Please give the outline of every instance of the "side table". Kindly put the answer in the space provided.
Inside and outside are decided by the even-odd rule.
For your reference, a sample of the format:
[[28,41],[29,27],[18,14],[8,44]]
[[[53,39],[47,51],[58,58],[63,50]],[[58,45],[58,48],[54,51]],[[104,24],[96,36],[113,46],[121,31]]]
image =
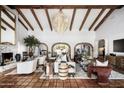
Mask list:
[[48,62],[55,62],[55,58],[57,57],[50,57],[49,59],[48,57]]

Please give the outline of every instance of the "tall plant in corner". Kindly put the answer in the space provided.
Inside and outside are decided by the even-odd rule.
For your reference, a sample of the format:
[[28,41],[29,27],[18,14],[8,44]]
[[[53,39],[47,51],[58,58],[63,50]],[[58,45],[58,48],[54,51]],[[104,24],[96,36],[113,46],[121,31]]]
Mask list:
[[29,49],[29,56],[32,57],[33,55],[33,49],[36,49],[34,48],[40,44],[40,41],[36,38],[34,36],[30,36],[30,34],[28,37],[24,38],[24,42],[25,44]]

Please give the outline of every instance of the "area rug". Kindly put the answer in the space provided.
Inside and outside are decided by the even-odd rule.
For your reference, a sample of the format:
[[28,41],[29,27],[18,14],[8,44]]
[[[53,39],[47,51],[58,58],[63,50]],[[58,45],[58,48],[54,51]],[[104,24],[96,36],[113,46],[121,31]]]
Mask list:
[[[74,77],[72,76],[73,77],[68,77],[68,79],[92,79],[96,79],[97,78],[96,75],[92,74],[91,77],[92,78],[90,78],[87,76],[87,72],[86,72],[81,68],[79,64],[76,64],[76,72]],[[109,78],[110,79],[124,79],[124,74],[122,74],[113,70],[112,69],[111,74]],[[45,73],[43,73],[40,77],[40,79],[59,79],[59,76],[57,75],[52,75],[52,74],[48,76],[47,77]]]
[[[8,73],[4,74],[5,75],[18,75],[17,70],[16,68]],[[43,67],[41,67],[37,68],[34,72],[42,72],[43,73],[44,72],[42,68]]]
[[[86,72],[81,68],[79,64],[76,64],[76,73],[74,77],[72,76],[67,78],[69,79],[96,79],[97,77],[96,76],[92,74],[91,78],[90,78],[87,76],[87,72]],[[44,72],[40,66],[36,71],[35,69],[36,74],[38,72],[39,73],[40,71],[41,74],[40,79],[59,79],[58,75],[55,75],[51,74],[48,76],[46,76],[46,74],[42,72]],[[124,79],[124,74],[122,74],[113,70],[112,69],[111,74],[109,78],[110,79]],[[10,72],[4,75],[17,75],[17,70],[15,69]]]

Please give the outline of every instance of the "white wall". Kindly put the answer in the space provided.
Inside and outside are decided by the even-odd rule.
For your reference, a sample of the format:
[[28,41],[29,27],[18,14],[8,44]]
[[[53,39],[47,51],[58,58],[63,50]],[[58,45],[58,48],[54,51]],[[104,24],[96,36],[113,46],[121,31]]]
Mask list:
[[22,52],[27,51],[27,49],[24,43],[24,38],[28,36],[28,31],[23,27],[21,23],[17,21],[18,23],[17,37],[18,41],[17,40],[18,50],[17,49],[18,53],[22,54]]
[[[98,40],[103,39],[105,39],[105,43],[106,41],[105,46],[106,50],[106,54],[113,53],[114,53],[116,52],[113,52],[113,40],[120,39],[122,39],[123,38],[124,40],[124,8],[121,9],[115,10],[100,27],[96,32],[96,38],[95,42],[96,50],[97,50],[97,47],[99,46],[96,45],[98,42]],[[118,55],[124,55],[124,53],[116,53]],[[96,52],[96,56],[97,55],[97,51]]]
[[73,31],[68,31],[60,33],[59,32],[51,31],[43,31],[42,33],[40,29],[38,29],[34,31],[30,31],[29,34],[32,35],[33,35],[37,38],[42,42],[46,43],[48,46],[50,52],[51,50],[51,48],[53,44],[59,42],[63,42],[68,43],[71,47],[71,51],[72,57],[73,59],[74,51],[74,47],[77,43],[86,42],[91,43],[94,47],[95,33],[96,32],[91,32],[84,30],[86,31],[81,31],[77,30],[79,31],[74,30],[76,31],[71,30]]

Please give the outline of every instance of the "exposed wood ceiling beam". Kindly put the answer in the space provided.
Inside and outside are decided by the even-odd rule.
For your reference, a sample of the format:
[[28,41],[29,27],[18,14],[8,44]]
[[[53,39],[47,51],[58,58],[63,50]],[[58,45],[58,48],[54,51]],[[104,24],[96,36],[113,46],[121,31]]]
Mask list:
[[110,9],[109,11],[99,23],[95,28],[94,31],[96,31],[103,23],[111,14],[115,9]]
[[89,31],[90,31],[97,21],[101,16],[104,12],[105,10],[106,9],[102,9],[92,24],[89,29]]
[[[41,9],[47,8],[48,9],[61,9],[59,8],[68,9],[75,9],[73,8],[82,9],[92,8],[96,9],[107,8],[112,8],[110,9],[114,8],[112,9],[117,8],[118,8],[123,5],[16,5],[15,8],[21,8],[28,9],[33,8],[38,9],[42,8]],[[14,8],[14,7],[13,6],[13,8]]]
[[10,28],[15,31],[15,28],[13,27],[7,22],[3,19],[1,17],[1,21],[5,24]]
[[88,9],[83,20],[79,29],[81,31],[86,20],[91,10],[92,9]]
[[71,22],[69,30],[70,28],[70,32],[71,31],[73,24],[76,12],[76,7],[73,11]]
[[42,24],[41,26],[39,19],[38,21],[38,19],[37,15],[36,15],[34,10],[32,9],[30,9],[35,19],[39,26],[42,32],[43,30]]
[[2,9],[3,13],[6,14],[15,24],[15,19],[4,9]]
[[18,17],[18,20],[24,27],[28,32],[28,27],[26,27],[26,26]]
[[3,26],[0,27],[4,30],[5,30],[7,29]]
[[47,9],[45,7],[45,12],[48,20],[51,31],[53,30],[50,18],[49,14]]
[[21,16],[29,26],[34,32],[34,29],[32,25],[30,23],[22,12],[18,7],[17,9],[16,9]]

